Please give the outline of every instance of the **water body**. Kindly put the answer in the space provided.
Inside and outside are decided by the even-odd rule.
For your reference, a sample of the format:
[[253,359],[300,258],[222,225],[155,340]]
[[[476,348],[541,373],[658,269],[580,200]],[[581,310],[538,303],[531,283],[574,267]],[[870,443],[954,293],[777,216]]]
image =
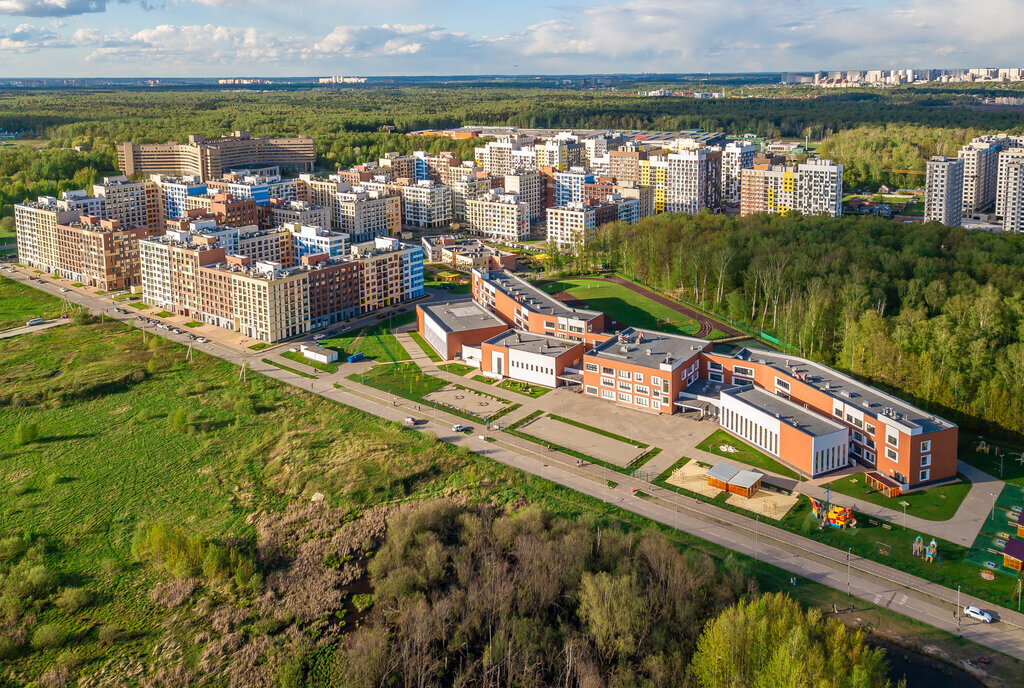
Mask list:
[[881,647],[886,650],[890,668],[888,676],[894,686],[905,677],[908,688],[931,688],[938,686],[945,688],[985,688],[984,684],[966,672],[929,656],[908,650],[878,638],[868,638],[867,643],[873,647]]

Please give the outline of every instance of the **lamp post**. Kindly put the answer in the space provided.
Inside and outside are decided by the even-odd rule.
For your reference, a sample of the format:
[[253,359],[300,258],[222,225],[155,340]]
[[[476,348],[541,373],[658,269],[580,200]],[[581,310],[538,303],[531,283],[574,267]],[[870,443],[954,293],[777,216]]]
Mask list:
[[848,596],[852,596],[851,587],[851,579],[850,574],[851,566],[852,546],[848,550],[847,565],[848,563],[847,570],[848,574],[847,578],[848,588]]
[[905,531],[906,529],[906,512],[907,504],[904,500],[901,503],[903,507],[903,516],[904,514],[903,525]]
[[754,556],[756,562],[758,559],[758,534],[759,514],[755,518],[755,549]]

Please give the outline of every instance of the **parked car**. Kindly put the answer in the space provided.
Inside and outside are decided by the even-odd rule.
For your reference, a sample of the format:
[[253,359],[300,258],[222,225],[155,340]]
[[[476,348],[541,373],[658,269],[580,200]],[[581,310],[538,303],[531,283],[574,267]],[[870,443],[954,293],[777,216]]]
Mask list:
[[964,615],[965,615],[986,623],[992,623],[993,619],[990,613],[986,612],[975,606],[970,605],[964,607]]
[[179,329],[176,328],[172,329],[172,331],[175,335],[180,335],[184,333]]
[[34,326],[43,324],[44,320],[38,317],[37,318],[33,318],[26,322],[26,326]]
[[189,334],[188,337],[189,340],[196,340],[196,336],[192,334]]
[[468,426],[461,424],[457,424],[452,426],[452,432],[465,432],[469,430]]
[[324,339],[328,335],[321,333],[313,335],[313,340],[316,341],[320,341]]

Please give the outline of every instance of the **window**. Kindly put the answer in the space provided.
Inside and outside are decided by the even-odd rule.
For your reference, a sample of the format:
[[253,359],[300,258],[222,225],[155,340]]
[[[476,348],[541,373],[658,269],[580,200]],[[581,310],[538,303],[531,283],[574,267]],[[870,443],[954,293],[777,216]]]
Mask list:
[[874,435],[876,431],[876,427],[869,423],[865,422],[864,428],[866,433],[870,435]]
[[624,381],[620,381],[618,384],[618,389],[625,391],[632,391],[632,384]]
[[649,400],[648,399],[643,397],[637,396],[635,399],[636,404],[642,406],[648,406],[649,402]]
[[632,395],[627,393],[619,392],[618,397],[619,401],[627,403],[632,403]]
[[920,481],[925,481],[929,480],[930,476],[930,469],[921,469],[919,476]]
[[598,368],[597,364],[593,363],[586,363],[585,366],[585,370],[588,372],[598,372]]
[[748,367],[734,366],[732,371],[734,376],[754,377],[754,372],[752,368]]
[[644,382],[644,374],[642,373],[634,373],[634,378],[633,378],[635,382],[642,383]]
[[628,380],[631,379],[631,372],[627,370],[619,370],[618,373],[618,377],[624,379]]
[[602,398],[613,400],[615,399],[615,392],[612,390],[606,390],[602,389],[601,394]]
[[791,388],[790,383],[780,378],[776,377],[775,382],[777,388],[784,390],[788,392]]
[[843,411],[841,407],[834,407],[833,414],[835,417],[842,418],[843,416]]
[[723,371],[723,367],[721,363],[718,363],[713,361],[709,361],[708,366],[709,370],[716,371],[720,372]]
[[868,451],[864,451],[863,456],[864,460],[868,463],[874,465],[876,456],[873,452]]
[[660,385],[662,379],[658,376],[653,376],[652,374],[651,381],[652,385],[656,386]]
[[597,394],[597,387],[593,386],[586,386],[585,390],[586,394],[596,396]]
[[859,442],[863,442],[864,438],[862,434],[860,432],[854,431],[853,433],[853,437],[854,441]]
[[898,453],[894,449],[886,447],[886,457],[893,461],[898,461]]
[[920,461],[920,465],[922,468],[925,467],[930,466],[931,458],[931,454],[926,454],[921,456]]
[[931,447],[931,440],[925,440],[921,442],[920,449],[921,452],[926,452],[930,451]]
[[649,387],[637,385],[634,390],[636,394],[641,395],[650,396],[650,391]]
[[710,381],[715,382],[719,382],[719,383],[723,382],[723,375],[720,373],[709,373],[708,377]]
[[600,382],[601,386],[614,387],[615,383],[613,378],[602,377]]
[[890,445],[897,448],[899,447],[898,439],[899,440],[898,434],[894,433],[890,431],[887,431],[886,436],[886,442]]
[[651,405],[653,409],[660,410],[661,406],[661,404],[660,400],[655,399],[651,401]]
[[601,369],[601,373],[605,375],[614,375],[614,369],[610,367],[604,366]]

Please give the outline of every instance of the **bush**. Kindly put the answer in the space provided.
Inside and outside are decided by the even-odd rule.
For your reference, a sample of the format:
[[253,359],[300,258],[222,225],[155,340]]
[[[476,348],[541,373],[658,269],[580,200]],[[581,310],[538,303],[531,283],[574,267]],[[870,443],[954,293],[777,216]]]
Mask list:
[[101,626],[97,633],[99,641],[104,644],[113,644],[122,638],[122,631],[118,626],[111,624],[106,624]]
[[23,562],[19,566],[15,567],[8,576],[5,588],[8,592],[18,596],[36,598],[43,596],[51,590],[56,584],[56,576],[43,565],[39,564],[33,565]]
[[19,645],[14,640],[7,636],[0,636],[0,660],[11,659],[16,656],[19,650]]
[[34,648],[39,649],[50,649],[62,646],[66,641],[68,637],[67,629],[57,624],[44,624],[37,627],[32,635],[31,643]]
[[172,430],[179,433],[184,431],[188,423],[188,418],[187,413],[184,408],[179,408],[174,411],[170,418],[170,423]]
[[92,601],[92,596],[85,588],[65,588],[56,601],[57,606],[68,612],[75,612],[89,605]]
[[28,544],[26,540],[17,536],[0,539],[0,563],[11,562],[21,557],[27,549]]
[[27,421],[23,421],[18,424],[15,433],[15,441],[18,446],[24,446],[32,443],[39,439],[39,429],[36,423]]
[[353,596],[352,601],[356,609],[360,612],[364,612],[372,606],[374,602],[374,594],[358,594]]

